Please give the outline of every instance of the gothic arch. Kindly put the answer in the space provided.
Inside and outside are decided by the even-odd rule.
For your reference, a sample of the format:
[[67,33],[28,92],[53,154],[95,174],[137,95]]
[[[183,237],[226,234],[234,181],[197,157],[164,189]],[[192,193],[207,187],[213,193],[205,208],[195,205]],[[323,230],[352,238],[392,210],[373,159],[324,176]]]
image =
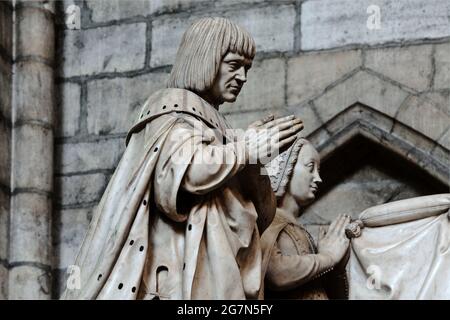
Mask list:
[[358,102],[349,106],[337,114],[318,129],[309,135],[308,137],[318,149],[322,157],[322,161],[325,162],[342,147],[354,140],[363,138],[366,141],[378,146],[396,155],[398,159],[402,159],[416,167],[419,170],[425,171],[428,175],[442,184],[449,186],[449,171],[448,166],[449,156],[449,152],[438,140],[433,140],[422,133],[399,120],[391,117],[367,105]]

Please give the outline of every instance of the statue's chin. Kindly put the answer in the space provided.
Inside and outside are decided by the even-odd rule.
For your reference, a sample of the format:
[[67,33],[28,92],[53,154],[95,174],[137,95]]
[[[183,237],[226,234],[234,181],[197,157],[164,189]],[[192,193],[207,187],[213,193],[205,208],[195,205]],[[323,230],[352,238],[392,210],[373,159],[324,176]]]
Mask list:
[[239,93],[227,92],[225,92],[222,97],[222,99],[226,102],[230,103],[235,102]]
[[306,206],[312,203],[315,199],[315,196],[312,192],[310,195],[300,198],[302,199],[297,199],[297,203],[302,207]]
[[234,95],[232,96],[223,100],[225,100],[225,102],[232,103],[236,101],[237,97],[238,96],[234,96]]

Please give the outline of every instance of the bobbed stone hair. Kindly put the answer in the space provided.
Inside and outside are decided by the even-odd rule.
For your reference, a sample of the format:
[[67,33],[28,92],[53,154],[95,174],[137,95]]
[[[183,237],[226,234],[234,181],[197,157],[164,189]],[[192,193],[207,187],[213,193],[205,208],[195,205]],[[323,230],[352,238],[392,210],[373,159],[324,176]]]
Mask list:
[[167,85],[168,88],[180,88],[189,90],[198,93],[204,92],[211,88],[219,69],[223,57],[229,52],[237,53],[251,59],[254,58],[256,50],[254,40],[247,31],[233,22],[227,19],[219,17],[207,18],[202,18],[192,24],[185,32],[182,38],[177,54]]
[[298,157],[303,146],[311,143],[307,140],[299,137],[295,141],[291,147],[285,151],[281,153],[265,166],[269,176],[271,182],[271,186],[274,192],[278,202],[282,199],[288,190],[289,183],[292,177],[295,166],[298,160]]

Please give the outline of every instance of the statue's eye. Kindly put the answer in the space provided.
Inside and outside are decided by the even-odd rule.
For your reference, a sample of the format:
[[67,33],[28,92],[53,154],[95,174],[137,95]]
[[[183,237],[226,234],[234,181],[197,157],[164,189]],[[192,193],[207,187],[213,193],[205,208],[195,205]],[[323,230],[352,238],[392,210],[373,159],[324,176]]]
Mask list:
[[310,162],[312,163],[308,163],[307,166],[307,167],[311,173],[314,171],[314,163]]
[[236,62],[230,62],[229,65],[230,66],[230,70],[234,70],[233,71],[237,69],[238,69],[239,66],[238,65]]

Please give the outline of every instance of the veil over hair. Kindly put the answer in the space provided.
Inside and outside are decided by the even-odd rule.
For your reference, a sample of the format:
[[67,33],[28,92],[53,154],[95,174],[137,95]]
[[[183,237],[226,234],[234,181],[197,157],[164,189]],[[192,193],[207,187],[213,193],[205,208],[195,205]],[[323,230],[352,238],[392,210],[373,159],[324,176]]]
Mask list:
[[298,137],[290,148],[285,151],[281,153],[265,166],[269,176],[271,182],[271,186],[276,196],[277,200],[282,199],[286,192],[294,170],[295,166],[297,162],[300,151],[303,146],[310,143],[308,140]]
[[200,18],[190,26],[183,35],[177,54],[167,85],[168,88],[177,88],[186,89],[197,93],[201,93],[207,90],[212,86],[220,65],[222,58],[230,51],[244,56],[253,59],[256,52],[256,48],[254,40],[247,31],[230,20],[225,18],[217,17]]

